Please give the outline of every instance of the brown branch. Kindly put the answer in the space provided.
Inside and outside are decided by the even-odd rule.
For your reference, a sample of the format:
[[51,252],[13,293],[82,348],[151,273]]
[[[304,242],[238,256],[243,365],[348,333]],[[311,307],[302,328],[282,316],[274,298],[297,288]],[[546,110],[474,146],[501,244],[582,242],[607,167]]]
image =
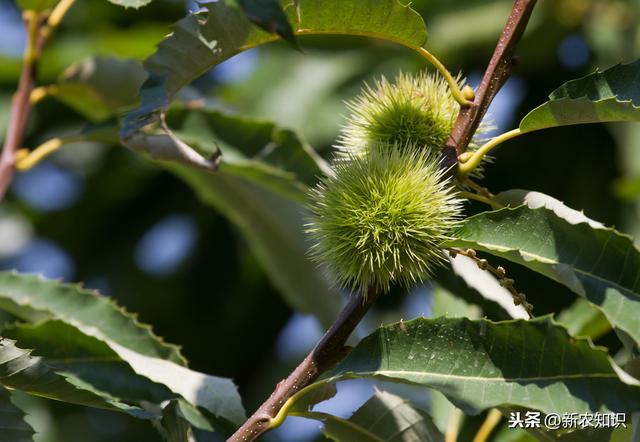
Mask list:
[[22,69],[17,90],[13,96],[9,123],[2,152],[0,156],[0,201],[2,200],[11,182],[15,169],[16,151],[21,147],[29,116],[31,110],[30,95],[34,85],[36,73],[36,63],[37,57],[44,43],[43,39],[38,38],[39,33],[38,29],[42,23],[40,18],[35,13],[25,14],[24,22],[27,29],[27,42]]
[[33,104],[30,99],[37,75],[37,63],[45,46],[57,25],[74,1],[67,0],[59,3],[51,14],[51,17],[55,16],[55,21],[50,20],[47,12],[39,13],[32,11],[24,11],[24,20],[27,31],[27,41],[18,87],[13,97],[10,113],[10,118],[3,148],[0,154],[0,201],[2,201],[11,182],[15,171],[16,151],[21,148]]
[[[379,295],[375,293],[365,297],[360,294],[353,296],[336,321],[313,350],[287,378],[279,383],[271,395],[249,419],[227,442],[251,442],[269,429],[269,424],[290,397],[317,379],[319,375],[344,357],[349,350],[344,344],[349,336]],[[516,0],[513,9],[474,99],[470,105],[462,108],[454,126],[452,133],[443,152],[445,166],[457,168],[457,156],[465,151],[493,99],[511,73],[516,46],[522,35],[537,0]]]
[[445,164],[450,167],[457,165],[457,157],[465,152],[490,104],[498,92],[505,83],[512,72],[516,47],[526,27],[537,0],[516,0],[504,30],[501,36],[473,101],[470,105],[462,108],[458,116],[443,153]]
[[245,442],[254,440],[269,429],[269,423],[278,413],[285,403],[292,395],[313,382],[325,371],[341,360],[350,350],[345,344],[348,338],[378,297],[379,292],[375,290],[370,290],[365,297],[362,293],[353,295],[336,320],[317,345],[287,378],[278,383],[273,393],[227,442]]

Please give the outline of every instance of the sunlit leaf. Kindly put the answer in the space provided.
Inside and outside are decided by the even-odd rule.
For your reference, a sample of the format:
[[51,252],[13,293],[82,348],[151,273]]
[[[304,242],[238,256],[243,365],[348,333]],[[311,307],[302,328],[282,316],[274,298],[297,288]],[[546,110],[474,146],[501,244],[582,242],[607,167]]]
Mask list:
[[629,413],[640,409],[640,386],[627,384],[618,377],[606,352],[594,346],[586,339],[572,338],[563,327],[558,326],[548,316],[531,320],[517,320],[498,322],[460,318],[417,319],[383,327],[364,339],[323,382],[330,382],[355,378],[370,378],[423,385],[440,391],[455,405],[469,415],[497,406],[517,406],[536,409],[546,413],[617,412]]
[[[144,66],[153,76],[143,88],[141,107],[127,115],[122,136],[127,137],[149,122],[160,107],[166,106],[175,92],[223,61],[242,51],[279,39],[275,34],[267,33],[250,22],[242,12],[221,2],[207,4],[209,12],[193,14],[176,23],[172,34],[160,44],[156,53],[147,59]],[[396,0],[385,0],[363,3],[358,0],[300,0],[296,5],[287,3],[286,11],[295,36],[319,34],[356,35],[388,40],[409,47],[420,47],[426,42],[427,34],[423,20],[415,11]]]
[[601,72],[596,72],[580,79],[570,81],[564,84],[550,94],[550,100],[530,112],[520,123],[520,129],[524,132],[559,126],[590,123],[621,121],[640,121],[640,59],[632,63],[618,65]]
[[490,253],[523,265],[564,285],[602,310],[611,324],[629,334],[636,343],[640,342],[640,323],[637,319],[640,315],[640,255],[631,238],[612,229],[592,225],[579,217],[575,219],[558,216],[555,211],[542,206],[535,209],[523,206],[515,209],[504,209],[493,212],[487,212],[468,218],[456,235],[458,237],[447,242],[448,247],[472,248]]

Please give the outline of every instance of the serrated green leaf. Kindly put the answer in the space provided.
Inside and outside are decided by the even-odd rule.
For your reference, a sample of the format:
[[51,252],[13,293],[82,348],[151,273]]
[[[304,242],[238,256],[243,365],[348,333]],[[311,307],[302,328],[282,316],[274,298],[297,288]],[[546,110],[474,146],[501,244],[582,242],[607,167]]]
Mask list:
[[268,32],[275,33],[284,39],[295,44],[296,40],[293,30],[278,0],[236,0],[247,16],[252,22]]
[[315,184],[322,173],[320,167],[326,167],[323,160],[293,131],[281,128],[268,121],[248,118],[222,112],[216,109],[206,108],[191,110],[182,106],[173,106],[168,116],[168,123],[174,129],[177,136],[195,149],[205,157],[210,157],[218,151],[222,154],[218,172],[239,176],[288,197],[301,201],[306,199],[307,187]]
[[[277,40],[276,35],[265,32],[251,23],[242,12],[221,2],[206,5],[210,12],[193,14],[176,23],[172,34],[159,44],[157,52],[146,60],[145,67],[151,74],[150,80],[143,86],[141,106],[126,116],[122,133],[124,138],[129,138],[133,133],[153,120],[153,114],[168,103],[177,90],[191,82],[218,64],[242,51]],[[300,0],[295,4],[285,0],[287,15],[295,36],[316,34],[357,35],[388,40],[409,47],[420,47],[426,42],[427,34],[424,22],[418,13],[396,0],[383,0],[363,2],[359,0]]]
[[597,339],[611,330],[611,325],[601,311],[592,304],[578,297],[571,306],[561,312],[557,317],[557,321],[566,327],[572,336],[585,336],[593,339]]
[[25,421],[25,413],[18,407],[11,402],[11,395],[6,389],[0,386],[0,441],[5,442],[33,442],[34,429]]
[[626,121],[640,121],[640,59],[632,63],[618,65],[601,72],[596,72],[585,77],[567,82],[550,94],[550,100],[530,112],[520,123],[520,131],[525,132],[560,126],[601,122]]
[[1,330],[3,336],[14,340],[25,348],[36,348],[39,356],[43,358],[45,363],[59,372],[70,373],[95,389],[107,393],[118,400],[132,404],[139,404],[143,401],[157,403],[177,397],[166,386],[154,383],[142,376],[136,374],[127,363],[120,358],[109,346],[97,339],[86,335],[76,328],[59,321],[46,321],[35,324],[17,324]]
[[84,289],[79,285],[62,283],[58,281],[46,280],[38,276],[5,271],[0,273],[0,298],[12,301],[17,308],[12,314],[22,317],[21,306],[26,309],[41,311],[50,318],[59,320],[80,329],[86,334],[102,340],[107,339],[145,355],[169,360],[185,365],[186,361],[179,351],[177,346],[166,343],[153,333],[150,326],[140,323],[135,316],[119,306],[109,297],[101,296],[95,291]]
[[138,61],[129,59],[121,59],[113,57],[93,57],[75,64],[66,69],[59,78],[57,83],[47,87],[48,94],[65,103],[84,116],[93,121],[101,121],[116,115],[137,103],[138,99],[138,91],[146,77],[143,67]]
[[23,10],[29,10],[39,12],[49,9],[53,8],[58,2],[58,0],[17,0],[18,6]]
[[388,441],[403,442],[423,441],[428,442],[444,442],[444,437],[434,425],[431,418],[427,412],[415,407],[408,401],[396,395],[382,391],[376,391],[374,395],[353,414],[349,419],[345,419],[324,413],[313,412],[300,414],[301,416],[319,420],[325,423],[323,432],[327,438],[337,442],[384,442]]
[[417,319],[380,328],[357,345],[347,357],[322,383],[354,378],[370,378],[423,385],[441,391],[453,404],[472,415],[496,406],[520,406],[539,410],[546,413],[615,412],[631,412],[640,409],[640,387],[624,383],[617,375],[606,352],[594,346],[586,339],[573,339],[563,327],[556,325],[549,316],[531,320],[514,320],[495,323],[484,319],[474,321],[464,318]]
[[566,286],[577,294],[584,297],[602,311],[612,325],[619,328],[631,336],[637,344],[640,340],[640,255],[631,238],[614,230],[592,225],[580,219],[576,225],[545,207],[533,209],[524,206],[514,209],[507,208],[493,212],[487,212],[468,218],[452,240],[444,245],[449,247],[472,248],[499,256],[523,265]]
[[17,347],[14,341],[6,338],[0,338],[0,385],[36,396],[87,406],[128,412],[141,417],[147,415],[147,413],[124,404],[95,389],[69,374],[59,372],[48,365],[40,357],[32,356],[29,351]]
[[108,0],[112,3],[127,8],[131,7],[136,9],[151,3],[152,0]]
[[[175,357],[180,364],[185,363],[176,347],[166,344],[153,334],[149,326],[140,325],[133,317],[107,298],[73,285],[60,283],[56,281],[47,281],[38,277],[7,272],[0,272],[0,298],[9,298],[19,305],[27,305],[31,309],[37,309],[49,314],[51,318],[63,322],[76,328],[85,335],[97,339],[109,348],[100,347],[100,352],[111,357],[113,352],[136,373],[158,384],[162,384],[194,405],[203,407],[213,414],[235,423],[243,422],[245,415],[236,387],[231,380],[208,375],[191,370],[171,360]],[[90,385],[87,380],[82,379],[85,385]],[[20,317],[20,311],[12,312]],[[86,339],[80,343],[88,345]],[[76,337],[76,345],[80,338]],[[94,350],[97,343],[93,342]]]

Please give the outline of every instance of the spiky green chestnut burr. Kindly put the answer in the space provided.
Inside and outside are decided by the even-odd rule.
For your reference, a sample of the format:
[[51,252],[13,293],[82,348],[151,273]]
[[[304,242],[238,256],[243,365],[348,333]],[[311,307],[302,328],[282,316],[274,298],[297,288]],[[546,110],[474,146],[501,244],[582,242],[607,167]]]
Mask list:
[[424,73],[415,75],[400,73],[393,84],[383,77],[371,86],[367,85],[359,96],[347,103],[351,113],[342,131],[337,147],[341,156],[365,151],[369,146],[380,143],[396,144],[401,146],[409,144],[430,151],[434,150],[439,152],[445,144],[451,132],[459,111],[459,105],[452,97],[447,83],[441,76]]
[[356,289],[373,287],[387,291],[392,282],[410,285],[426,278],[444,258],[440,246],[456,225],[461,213],[461,205],[433,154],[412,145],[405,146],[381,144],[370,147],[367,155],[350,155],[346,160],[335,162],[334,175],[324,178],[312,192],[310,207],[312,213],[308,229],[314,243],[311,249],[312,258],[326,266],[340,285]]

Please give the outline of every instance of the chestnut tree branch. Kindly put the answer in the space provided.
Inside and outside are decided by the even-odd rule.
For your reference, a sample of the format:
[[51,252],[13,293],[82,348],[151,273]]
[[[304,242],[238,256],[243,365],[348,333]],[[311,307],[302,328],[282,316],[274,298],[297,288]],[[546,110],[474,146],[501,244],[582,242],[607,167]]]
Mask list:
[[27,40],[18,87],[12,99],[9,124],[7,130],[3,149],[0,155],[0,201],[3,198],[12,179],[15,170],[16,152],[21,146],[31,108],[30,95],[34,85],[36,72],[36,61],[40,50],[42,46],[39,37],[42,20],[35,12],[25,11],[24,19],[27,30]]
[[75,0],[61,0],[49,15],[49,12],[24,11],[23,17],[27,31],[27,41],[23,58],[23,62],[18,87],[13,97],[10,112],[10,118],[2,151],[0,155],[0,201],[2,201],[11,182],[15,171],[16,153],[22,146],[23,141],[33,103],[30,98],[36,79],[38,61],[47,42],[70,7],[74,4]]
[[348,338],[381,293],[377,290],[369,290],[366,294],[359,292],[352,296],[335,321],[316,346],[287,378],[278,383],[273,393],[247,421],[226,442],[246,442],[254,440],[269,429],[271,420],[276,416],[287,400],[297,392],[315,381],[319,375],[330,368],[346,356],[350,349],[344,345]]
[[515,0],[513,8],[480,84],[476,92],[474,100],[467,107],[462,107],[458,116],[444,150],[444,159],[447,166],[457,166],[457,157],[465,152],[491,102],[510,76],[513,68],[515,51],[518,43],[523,34],[537,1],[538,0]]
[[[300,390],[315,381],[321,374],[343,358],[350,350],[344,343],[380,294],[376,292],[365,295],[361,293],[354,295],[331,327],[312,351],[289,376],[278,384],[272,394],[235,434],[230,437],[227,442],[251,442],[270,429],[270,424],[288,399]],[[512,11],[473,101],[467,107],[462,107],[451,135],[444,150],[445,164],[457,166],[457,156],[465,151],[494,97],[507,80],[511,72],[516,47],[524,31],[537,0],[515,0]]]

